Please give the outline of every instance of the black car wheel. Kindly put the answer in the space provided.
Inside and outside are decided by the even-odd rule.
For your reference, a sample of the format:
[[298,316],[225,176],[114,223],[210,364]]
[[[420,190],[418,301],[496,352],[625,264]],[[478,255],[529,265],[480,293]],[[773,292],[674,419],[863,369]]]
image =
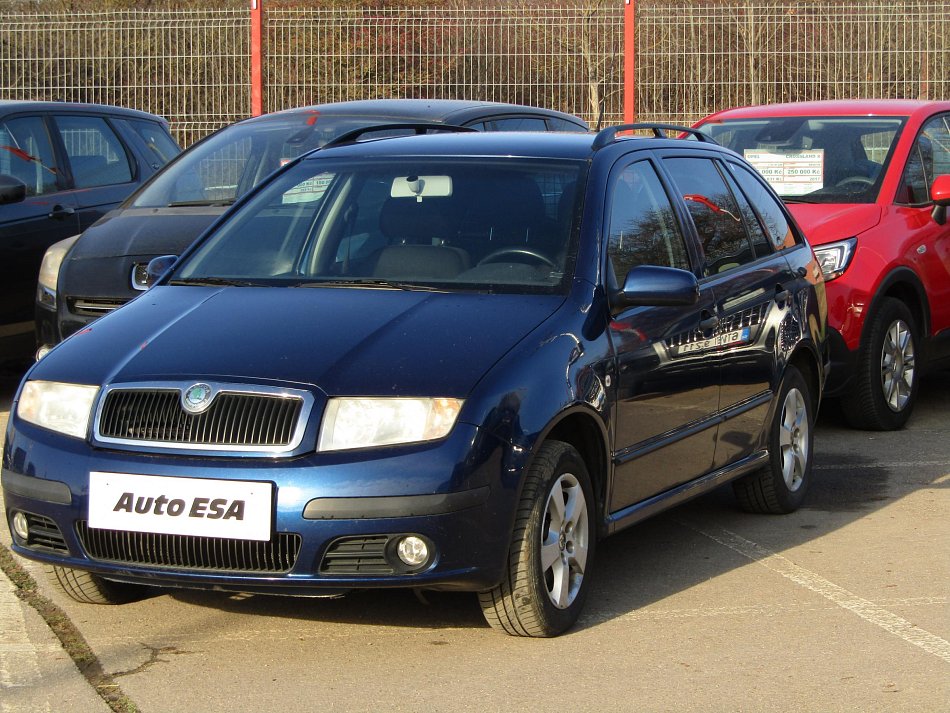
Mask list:
[[594,503],[586,465],[576,450],[565,442],[549,441],[541,447],[533,464],[527,472],[510,549],[506,576],[498,586],[478,595],[483,613],[491,626],[516,636],[549,637],[562,633],[577,620],[587,593],[595,542]]
[[143,598],[145,594],[145,588],[141,586],[111,581],[89,572],[58,566],[51,566],[48,570],[51,579],[61,588],[63,592],[76,601],[83,603],[111,605],[128,603]]
[[917,362],[918,329],[915,319],[906,305],[895,298],[884,298],[879,307],[861,348],[855,385],[842,401],[845,416],[852,427],[870,430],[895,430],[903,427],[909,418],[916,400],[919,377]]
[[778,514],[792,512],[801,506],[811,478],[813,443],[814,405],[807,382],[795,366],[788,366],[783,379],[778,404],[770,426],[769,439],[769,464],[756,472],[734,482],[733,487],[740,505],[749,512]]

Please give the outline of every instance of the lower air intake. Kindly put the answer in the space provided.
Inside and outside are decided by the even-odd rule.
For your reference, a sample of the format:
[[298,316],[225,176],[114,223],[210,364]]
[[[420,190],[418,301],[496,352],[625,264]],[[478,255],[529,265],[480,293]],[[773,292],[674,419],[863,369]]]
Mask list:
[[85,550],[92,559],[133,564],[150,567],[184,569],[207,571],[258,573],[287,573],[294,567],[301,544],[301,537],[296,534],[280,533],[268,541],[262,541],[132,532],[90,528],[86,521],[78,521],[77,534]]

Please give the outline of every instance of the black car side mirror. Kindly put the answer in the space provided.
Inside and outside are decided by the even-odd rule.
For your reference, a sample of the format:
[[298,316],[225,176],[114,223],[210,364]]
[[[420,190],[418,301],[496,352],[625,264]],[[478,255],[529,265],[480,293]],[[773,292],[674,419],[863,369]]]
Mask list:
[[145,285],[147,289],[154,285],[156,281],[172,268],[178,259],[177,255],[164,255],[156,257],[149,261],[146,270],[146,276]]
[[0,174],[0,204],[7,204],[20,202],[25,199],[27,191],[26,184],[14,177],[6,174]]
[[930,193],[934,206],[932,214],[934,221],[939,225],[944,225],[947,220],[947,209],[950,204],[950,174],[937,176],[932,184]]
[[676,268],[645,265],[641,265],[630,270],[625,279],[623,286],[612,295],[610,301],[612,314],[617,314],[628,307],[637,306],[684,306],[697,303],[699,298],[699,289],[696,277],[693,273]]

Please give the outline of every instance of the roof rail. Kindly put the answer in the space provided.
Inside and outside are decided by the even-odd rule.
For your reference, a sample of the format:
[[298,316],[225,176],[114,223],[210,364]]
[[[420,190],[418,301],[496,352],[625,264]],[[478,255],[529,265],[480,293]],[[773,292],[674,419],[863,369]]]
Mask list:
[[[416,135],[422,135],[431,132],[470,132],[478,130],[472,128],[434,122],[406,122],[402,123],[376,124],[363,127],[349,131],[331,140],[321,148],[325,149],[357,142],[359,138],[366,134],[381,131],[406,130],[413,130]],[[396,138],[394,137],[377,137],[382,138]]]
[[714,139],[693,128],[669,124],[653,123],[637,123],[608,127],[602,130],[597,134],[591,148],[596,151],[609,145],[615,141],[619,132],[637,130],[652,130],[656,138],[674,138],[667,135],[665,131],[674,131],[693,135],[700,141],[719,145]]

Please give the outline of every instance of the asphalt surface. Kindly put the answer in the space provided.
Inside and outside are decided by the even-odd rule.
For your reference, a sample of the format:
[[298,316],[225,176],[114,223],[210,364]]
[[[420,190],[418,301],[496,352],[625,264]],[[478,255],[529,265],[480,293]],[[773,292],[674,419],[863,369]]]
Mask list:
[[[40,584],[42,592],[63,608],[126,695],[144,712],[301,710],[310,711],[588,711],[950,711],[950,372],[940,372],[924,380],[920,403],[907,429],[892,434],[847,430],[833,407],[823,409],[816,438],[815,478],[804,509],[789,516],[754,516],[739,512],[728,487],[603,541],[586,610],[576,629],[554,640],[515,639],[486,628],[473,595],[434,593],[422,601],[409,592],[365,592],[334,600],[166,591],[134,604],[106,607],[74,603],[49,585],[41,566],[19,559]],[[10,583],[0,574],[0,707],[1,711],[107,711],[33,610],[15,598]],[[13,388],[0,390],[0,425],[5,421]],[[9,546],[9,533],[3,527],[0,541]]]

